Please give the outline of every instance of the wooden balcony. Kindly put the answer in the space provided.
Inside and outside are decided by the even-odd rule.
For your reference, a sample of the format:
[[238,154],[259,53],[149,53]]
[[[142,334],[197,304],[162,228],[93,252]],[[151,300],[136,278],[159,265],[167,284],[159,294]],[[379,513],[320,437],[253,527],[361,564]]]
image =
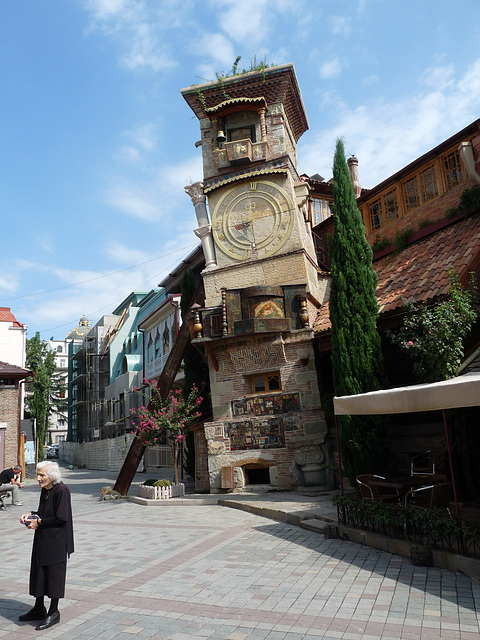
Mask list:
[[268,145],[266,141],[262,141],[254,144],[250,139],[244,139],[225,143],[224,149],[214,149],[213,154],[217,168],[221,168],[238,165],[247,164],[263,160],[267,160],[268,150]]

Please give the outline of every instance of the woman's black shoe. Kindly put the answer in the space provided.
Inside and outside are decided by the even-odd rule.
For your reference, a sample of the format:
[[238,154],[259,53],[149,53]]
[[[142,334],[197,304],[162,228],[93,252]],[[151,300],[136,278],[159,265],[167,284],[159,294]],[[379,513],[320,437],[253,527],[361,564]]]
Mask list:
[[19,616],[19,621],[26,621],[43,620],[47,613],[45,606],[43,609],[37,609],[33,608],[28,612],[24,614]]
[[43,630],[47,629],[60,621],[60,614],[57,610],[56,612],[50,615],[47,615],[43,621],[34,629],[38,630]]

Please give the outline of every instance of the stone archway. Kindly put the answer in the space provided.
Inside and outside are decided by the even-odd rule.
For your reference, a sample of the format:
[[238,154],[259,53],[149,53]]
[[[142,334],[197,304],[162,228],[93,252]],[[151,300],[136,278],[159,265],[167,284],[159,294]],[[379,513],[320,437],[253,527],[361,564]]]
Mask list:
[[271,474],[270,470],[277,466],[275,461],[263,459],[258,457],[252,457],[241,460],[235,461],[234,466],[236,472],[235,477],[236,483],[241,484],[241,486],[258,485],[268,485],[272,484]]

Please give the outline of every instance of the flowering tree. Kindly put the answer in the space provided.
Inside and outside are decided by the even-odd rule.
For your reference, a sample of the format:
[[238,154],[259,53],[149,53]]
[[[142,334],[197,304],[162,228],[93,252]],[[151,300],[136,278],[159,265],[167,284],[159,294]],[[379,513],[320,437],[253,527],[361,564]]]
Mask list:
[[428,307],[425,303],[418,306],[411,302],[405,304],[406,313],[402,327],[396,332],[389,332],[390,339],[409,355],[413,362],[414,373],[420,382],[434,382],[451,378],[456,375],[464,353],[463,340],[470,330],[477,316],[475,297],[477,292],[473,276],[470,281],[470,289],[463,289],[455,272],[451,270],[450,275],[451,285],[447,299],[432,307]]
[[[162,398],[157,381],[144,379],[145,387],[133,389],[142,395],[146,403],[138,409],[131,409],[131,415],[137,418],[136,437],[146,446],[154,446],[169,443],[171,447],[174,461],[175,473],[175,484],[178,484],[178,470],[177,461],[178,449],[185,436],[185,431],[200,418],[201,414],[198,408],[203,399],[199,394],[198,388],[193,385],[187,397],[183,396],[181,389],[171,390],[165,400]],[[146,387],[148,392],[143,391]]]

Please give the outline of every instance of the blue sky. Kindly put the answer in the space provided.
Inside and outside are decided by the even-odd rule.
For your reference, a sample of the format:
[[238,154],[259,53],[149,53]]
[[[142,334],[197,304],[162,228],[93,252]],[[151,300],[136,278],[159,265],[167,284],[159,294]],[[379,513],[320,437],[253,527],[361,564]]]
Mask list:
[[10,307],[19,321],[28,325],[28,338],[40,331],[42,339],[63,338],[85,312],[92,324],[119,304],[133,290],[150,290],[197,245],[195,211],[183,187],[202,178],[198,122],[179,93],[182,88],[215,79],[215,71],[230,70],[237,55],[243,56],[239,66],[249,67],[252,57],[274,64],[294,63],[310,126],[299,142],[299,172],[320,174],[329,180],[336,137],[344,136],[346,152],[358,156],[361,185],[369,188],[480,117],[480,7],[478,0],[402,0],[347,0],[338,3],[325,0],[25,0],[0,4],[0,208],[2,235],[0,259],[0,306]]

